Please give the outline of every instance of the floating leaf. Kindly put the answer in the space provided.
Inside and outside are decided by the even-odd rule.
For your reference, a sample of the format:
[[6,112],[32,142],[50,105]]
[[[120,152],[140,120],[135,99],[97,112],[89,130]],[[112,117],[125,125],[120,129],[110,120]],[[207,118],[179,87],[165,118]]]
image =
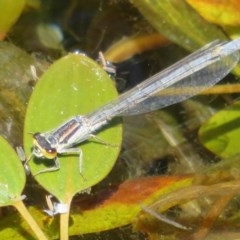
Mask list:
[[[89,112],[117,96],[116,90],[112,81],[101,67],[86,56],[71,54],[53,64],[38,82],[32,95],[28,107],[25,121],[24,140],[24,145],[27,154],[30,154],[30,150],[32,146],[32,136],[28,133],[40,132],[44,132],[55,128],[64,121],[78,114],[84,114]],[[80,145],[83,152],[83,157],[82,176],[79,171],[79,156],[75,155],[70,155],[59,156],[60,164],[60,170],[53,172],[43,173],[36,176],[37,181],[52,194],[56,196],[61,201],[66,203],[78,192],[90,187],[103,179],[109,172],[112,168],[117,158],[121,142],[121,126],[116,120],[99,132],[98,137],[104,141],[113,145],[113,144],[119,147],[103,144],[92,140],[86,141]],[[33,175],[39,171],[53,165],[53,160],[39,159],[35,159],[29,163]]]
[[21,162],[19,158],[16,153],[6,140],[1,137],[0,138],[0,167],[1,171],[0,178],[0,206],[13,205],[16,200],[20,200],[23,189],[25,185],[25,172]]
[[240,153],[239,145],[240,127],[240,101],[237,101],[232,105],[221,111],[220,111],[212,117],[200,128],[199,133],[199,137],[204,146],[219,156],[226,158],[235,156]]

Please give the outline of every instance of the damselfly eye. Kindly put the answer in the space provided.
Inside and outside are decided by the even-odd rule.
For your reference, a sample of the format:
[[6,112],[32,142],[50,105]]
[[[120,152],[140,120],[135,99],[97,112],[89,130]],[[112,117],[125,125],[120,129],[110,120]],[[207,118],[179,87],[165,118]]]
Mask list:
[[55,148],[51,148],[49,149],[45,149],[45,151],[49,154],[56,154],[56,152],[57,152]]
[[57,154],[57,150],[54,148],[46,148],[42,150],[43,154],[43,158],[44,157],[48,159],[52,159],[56,158]]

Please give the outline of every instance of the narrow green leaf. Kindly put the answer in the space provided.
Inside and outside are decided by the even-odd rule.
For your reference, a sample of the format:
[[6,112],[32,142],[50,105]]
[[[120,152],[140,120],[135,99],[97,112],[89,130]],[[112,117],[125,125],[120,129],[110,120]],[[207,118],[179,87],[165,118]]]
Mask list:
[[[55,128],[60,124],[72,117],[78,114],[82,115],[95,109],[117,96],[117,93],[114,84],[102,68],[86,56],[73,54],[69,54],[52,65],[39,81],[35,88],[30,100],[25,121],[24,138],[24,144],[26,152],[29,156],[32,145],[32,137],[30,133],[50,131]],[[117,158],[121,142],[121,135],[122,131],[121,126],[117,120],[100,131],[97,136],[107,143],[117,145],[118,147],[103,144],[91,139],[79,145],[83,152],[83,162],[82,177],[79,171],[79,160],[77,155],[70,155],[59,156],[60,162],[60,170],[53,172],[43,173],[36,176],[37,181],[52,194],[56,196],[61,201],[66,203],[78,192],[90,187],[102,180],[109,172],[112,168]],[[30,162],[30,167],[33,175],[39,171],[53,165],[53,160],[41,159],[35,159]]]
[[166,0],[157,1],[155,0],[130,0],[157,31],[164,36],[188,50],[192,51],[197,49],[201,46],[216,39],[226,39],[224,33],[217,27],[209,23],[202,18],[183,0],[172,1]]
[[0,206],[12,205],[14,201],[20,199],[25,183],[26,178],[24,169],[20,160],[16,153],[6,140],[4,138],[0,137],[0,167],[1,171],[0,178]]

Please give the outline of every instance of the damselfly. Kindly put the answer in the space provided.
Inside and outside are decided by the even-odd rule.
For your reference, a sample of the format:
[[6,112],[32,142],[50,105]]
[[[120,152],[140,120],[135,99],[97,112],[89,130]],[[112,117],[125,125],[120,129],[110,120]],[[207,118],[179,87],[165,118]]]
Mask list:
[[[33,136],[33,147],[32,154],[25,163],[25,167],[32,157],[52,159],[56,162],[54,167],[45,169],[36,174],[44,172],[54,171],[59,169],[58,155],[65,154],[75,154],[79,155],[79,160],[80,174],[82,167],[82,161],[83,155],[80,148],[74,147],[78,144],[94,136],[94,133],[105,125],[113,118],[117,116],[134,115],[156,110],[184,100],[215,84],[225,76],[235,67],[239,60],[240,38],[232,41],[224,42],[215,41],[209,44],[169,67],[163,71],[158,73],[144,81],[130,90],[121,95],[116,99],[108,103],[96,110],[84,116],[78,115],[73,117],[56,128],[44,133],[35,133]],[[183,94],[179,93],[168,96],[161,95],[161,91],[169,87],[180,89],[190,88],[188,92]]]

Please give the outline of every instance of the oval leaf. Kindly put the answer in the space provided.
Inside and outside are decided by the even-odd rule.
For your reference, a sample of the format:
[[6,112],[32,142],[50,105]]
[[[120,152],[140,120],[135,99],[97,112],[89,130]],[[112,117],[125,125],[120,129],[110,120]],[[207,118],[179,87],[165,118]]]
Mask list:
[[0,167],[1,171],[0,178],[0,206],[12,205],[16,199],[20,199],[25,183],[26,177],[24,169],[20,160],[18,156],[11,146],[10,146],[8,142],[0,136]]
[[[52,65],[39,81],[31,97],[28,107],[25,121],[24,140],[24,144],[27,154],[30,154],[30,150],[32,146],[32,137],[29,133],[50,131],[55,128],[60,124],[72,117],[78,114],[85,114],[97,108],[117,96],[116,90],[112,81],[101,67],[86,56],[73,54],[69,54]],[[86,141],[80,145],[83,152],[83,157],[82,176],[79,170],[79,156],[75,155],[70,155],[59,156],[60,166],[60,170],[53,172],[42,173],[36,176],[37,181],[52,194],[56,196],[61,202],[68,202],[76,193],[92,186],[102,180],[109,172],[116,161],[121,143],[121,134],[122,132],[121,125],[115,121],[100,131],[97,136],[105,142],[116,145],[117,147],[100,143],[95,140]],[[30,161],[30,167],[33,175],[39,171],[48,167],[48,163],[52,165],[54,160],[40,159],[34,159],[34,161]]]

